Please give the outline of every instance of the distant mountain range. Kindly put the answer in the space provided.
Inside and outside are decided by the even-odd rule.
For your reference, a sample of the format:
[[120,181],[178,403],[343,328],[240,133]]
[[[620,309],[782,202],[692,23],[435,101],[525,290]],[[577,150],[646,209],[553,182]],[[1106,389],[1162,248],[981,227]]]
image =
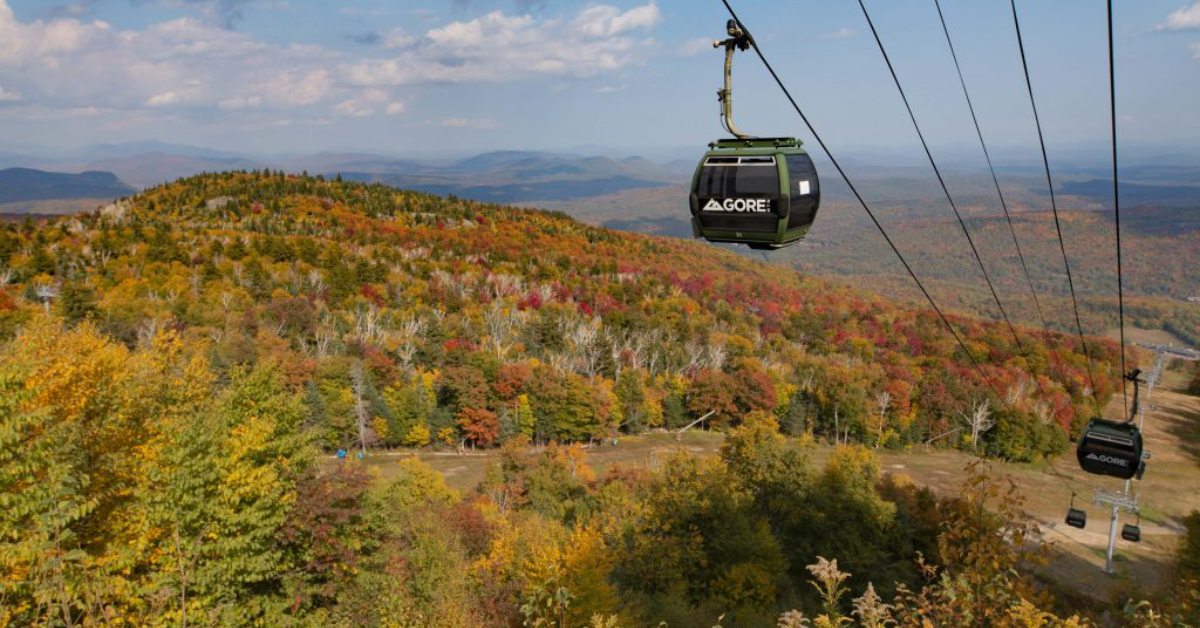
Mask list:
[[[370,182],[379,182],[409,189],[499,203],[557,201],[600,196],[628,190],[677,185],[691,176],[692,162],[655,163],[639,157],[618,158],[532,151],[495,151],[455,160],[413,160],[366,153],[320,153],[311,155],[264,158],[152,142],[130,144],[91,146],[63,159],[25,157],[11,153],[0,153],[0,166],[18,166],[58,171],[105,171],[139,189],[200,173],[268,168]],[[15,200],[33,200],[14,190]]]
[[[1120,191],[1122,204],[1128,206],[1149,205],[1173,207],[1181,206],[1193,208],[1200,204],[1200,186],[1192,185],[1147,185],[1127,182],[1122,177]],[[1111,179],[1092,179],[1084,181],[1067,181],[1062,186],[1063,193],[1084,197],[1102,202],[1111,203],[1113,184]]]
[[691,165],[684,167],[676,163],[661,165],[636,157],[617,160],[606,157],[587,157],[528,151],[495,151],[449,163],[403,162],[403,167],[395,167],[391,164],[359,160],[340,163],[337,172],[349,180],[375,182],[442,195],[451,194],[480,201],[502,203],[526,203],[536,201],[557,201],[606,195],[627,190],[658,187],[676,184],[690,176]]
[[28,168],[9,168],[0,171],[0,204],[65,199],[106,199],[130,195],[136,191],[133,187],[122,181],[111,172],[87,171],[76,174],[57,172],[49,172]]
[[[0,150],[0,168],[11,166],[59,172],[90,172],[70,185],[60,181],[36,187],[37,177],[18,186],[8,183],[1,192],[9,201],[29,202],[41,199],[106,198],[128,194],[131,187],[139,189],[202,173],[263,168],[392,185],[397,187],[488,202],[546,206],[561,209],[562,203],[599,200],[598,206],[612,205],[603,199],[645,191],[684,187],[689,183],[695,160],[652,161],[639,157],[617,157],[596,147],[579,148],[577,152],[503,150],[456,158],[408,158],[361,152],[325,152],[303,155],[260,156],[152,141],[94,145],[38,157]],[[867,152],[847,158],[863,191],[878,203],[904,210],[909,218],[918,213],[940,212],[924,166],[883,153]],[[1133,205],[1152,203],[1174,206],[1193,205],[1199,189],[1190,185],[1200,178],[1200,165],[1182,155],[1175,165],[1160,163],[1165,157],[1146,157],[1122,167],[1123,200]],[[1058,169],[1056,184],[1065,193],[1104,203],[1110,194],[1110,184],[1103,180],[1103,169],[1072,161]],[[959,191],[962,203],[970,208],[994,206],[990,179],[976,167],[953,173],[959,188],[968,187],[970,192]],[[1021,184],[1014,199],[1035,207],[1045,202],[1035,184],[1043,177],[1036,167],[1028,172],[1013,161],[1001,172],[1005,185]],[[816,155],[819,171],[827,174],[824,194],[828,202],[853,199],[820,155]],[[98,182],[90,171],[103,171],[119,181]],[[655,229],[672,233],[682,229],[662,224]],[[62,206],[42,213],[78,211]],[[673,205],[671,218],[679,214]]]
[[109,171],[133,185],[142,188],[164,183],[203,172],[217,172],[235,170],[249,170],[263,167],[263,164],[242,157],[228,156],[188,155],[162,152],[152,152],[110,157],[87,162],[82,167]]

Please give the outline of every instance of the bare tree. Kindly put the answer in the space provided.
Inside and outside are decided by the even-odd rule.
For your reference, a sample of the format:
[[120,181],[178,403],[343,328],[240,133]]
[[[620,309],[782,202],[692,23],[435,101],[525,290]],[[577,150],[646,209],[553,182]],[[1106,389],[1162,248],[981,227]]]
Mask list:
[[604,349],[599,342],[601,329],[601,321],[598,316],[590,320],[578,323],[565,334],[573,360],[579,365],[578,369],[590,378],[594,377],[599,369],[601,357]]
[[326,290],[327,286],[323,278],[321,271],[317,269],[313,269],[308,272],[307,279],[313,293],[319,295],[323,294]]
[[703,368],[707,361],[707,355],[706,347],[693,340],[689,340],[684,347],[688,360],[685,370],[690,371],[694,369]]
[[337,322],[329,312],[324,311],[314,332],[314,349],[317,357],[324,357],[328,355],[337,337]]
[[1007,403],[1011,406],[1016,405],[1025,398],[1028,392],[1028,380],[1022,377],[1014,384],[1008,388],[1005,395]]
[[360,452],[364,457],[367,438],[367,430],[369,415],[369,410],[366,397],[366,381],[361,362],[356,361],[351,368],[350,375],[351,375],[355,400],[355,412],[359,436]]
[[469,273],[458,275],[439,269],[431,272],[431,280],[439,284],[449,292],[460,298],[466,299],[472,291],[472,285],[475,282],[473,276]]
[[1033,411],[1043,425],[1048,425],[1051,421],[1053,417],[1053,408],[1048,403],[1042,402],[1038,402],[1033,406]]
[[547,363],[555,370],[561,373],[573,372],[575,362],[570,356],[565,353],[556,351],[547,353],[545,357]]
[[416,353],[416,342],[418,338],[424,331],[426,323],[416,316],[411,316],[403,321],[394,332],[398,339],[397,348],[394,352],[405,370],[411,369],[413,359]]
[[160,330],[159,321],[153,318],[146,318],[141,321],[137,327],[137,333],[138,345],[141,347],[150,347]]
[[710,344],[707,348],[707,358],[709,367],[715,370],[720,370],[724,365],[727,358],[728,352],[725,346],[720,344]]
[[381,312],[378,307],[372,304],[364,310],[355,311],[354,335],[358,342],[365,345],[369,344],[377,346],[381,345],[388,332]]
[[879,409],[879,415],[877,433],[876,449],[878,448],[883,438],[884,430],[886,423],[886,413],[891,404],[892,398],[891,394],[887,390],[879,392],[876,396],[876,402]]
[[400,256],[407,261],[410,261],[426,257],[428,253],[428,249],[421,247],[418,247],[409,249],[408,248],[400,249]]
[[517,339],[516,331],[523,318],[524,313],[516,310],[505,305],[497,300],[484,314],[484,320],[488,334],[488,341],[497,357],[502,359],[506,356]]
[[520,277],[501,273],[489,275],[487,278],[487,283],[490,290],[490,296],[494,299],[502,299],[506,297],[518,294],[524,291],[524,281]]
[[801,381],[801,389],[807,391],[813,390],[815,375],[815,369],[810,368],[805,371]]
[[983,400],[973,402],[970,414],[960,413],[960,415],[971,429],[971,439],[973,449],[977,448],[977,443],[980,436],[990,430],[995,424],[995,420],[993,419],[989,401]]
[[544,303],[550,303],[553,299],[554,295],[554,291],[551,285],[542,284],[537,288],[536,293],[543,304]]

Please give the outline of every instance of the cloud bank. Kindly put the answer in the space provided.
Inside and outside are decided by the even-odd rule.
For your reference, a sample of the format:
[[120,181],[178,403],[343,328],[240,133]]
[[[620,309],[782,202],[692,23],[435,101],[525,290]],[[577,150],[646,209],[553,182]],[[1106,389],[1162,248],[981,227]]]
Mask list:
[[472,19],[448,22],[419,34],[393,29],[360,54],[315,45],[270,43],[229,28],[239,17],[245,1],[190,1],[203,9],[204,16],[166,21],[124,31],[100,20],[85,21],[68,15],[19,22],[6,0],[0,2],[0,105],[42,117],[91,115],[111,111],[198,116],[277,115],[284,112],[316,118],[354,118],[405,113],[407,86],[443,83],[495,83],[547,77],[582,78],[619,70],[646,57],[650,31],[662,18],[654,1],[624,11],[609,5],[590,5],[562,16],[545,18],[494,11]]
[[1180,8],[1169,15],[1165,23],[1159,25],[1157,29],[1169,31],[1192,30],[1200,29],[1200,0],[1188,7]]

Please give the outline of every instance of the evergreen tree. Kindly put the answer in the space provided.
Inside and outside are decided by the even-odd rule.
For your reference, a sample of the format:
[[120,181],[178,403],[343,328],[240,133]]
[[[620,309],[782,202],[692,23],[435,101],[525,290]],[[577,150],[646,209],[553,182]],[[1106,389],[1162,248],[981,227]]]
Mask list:
[[58,296],[57,302],[58,310],[68,323],[73,325],[87,319],[93,318],[99,314],[94,291],[88,285],[78,282],[65,282]]

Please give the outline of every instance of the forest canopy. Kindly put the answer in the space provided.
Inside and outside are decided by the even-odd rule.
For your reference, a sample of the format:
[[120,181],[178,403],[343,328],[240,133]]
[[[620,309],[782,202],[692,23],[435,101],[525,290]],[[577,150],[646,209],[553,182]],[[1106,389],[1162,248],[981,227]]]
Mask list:
[[[746,260],[708,246],[592,228],[556,214],[427,195],[380,186],[264,171],[200,175],[151,189],[83,216],[0,226],[0,334],[9,339],[45,307],[68,327],[87,321],[101,334],[129,348],[147,344],[162,330],[174,330],[182,343],[200,348],[221,377],[267,360],[277,363],[326,449],[444,444],[492,448],[518,436],[537,443],[583,441],[653,428],[677,428],[713,411],[710,428],[734,428],[752,410],[773,413],[784,432],[896,448],[928,441],[1025,461],[1061,451],[1097,403],[1102,407],[1116,384],[1114,343],[1089,338],[1092,369],[1075,337],[1022,329],[1019,344],[998,324],[955,315],[950,318],[972,354],[967,356],[931,311],[900,307],[859,291]],[[968,416],[985,401],[996,429],[972,436]]]
[[[972,355],[965,355],[933,315],[698,245],[590,228],[558,215],[269,171],[196,176],[152,189],[88,215],[0,227],[0,625],[193,624],[626,626],[631,625],[866,625],[975,622],[1002,626],[1057,621],[1054,595],[1027,571],[1040,560],[1039,530],[1025,518],[1016,489],[979,461],[965,470],[962,496],[942,500],[903,476],[882,474],[872,449],[927,442],[1029,461],[1063,450],[1092,405],[1114,391],[1113,343],[1091,340],[1096,391],[1082,349],[1069,337],[1024,331],[1019,346],[998,324],[952,316]],[[588,466],[584,446],[622,434],[685,426],[703,417],[726,436],[718,456],[698,457],[681,450],[648,469],[616,467],[601,475]],[[352,447],[485,447],[499,450],[479,487],[461,493],[416,458],[403,458],[390,482],[373,479],[364,463],[331,454]],[[1196,613],[1193,542],[1181,560],[1180,595],[1164,610],[1182,621]],[[809,462],[810,442],[821,437],[842,443],[823,466]],[[1126,613],[1131,622],[1163,610],[1140,605]],[[992,427],[970,430],[968,418],[983,412]]]

